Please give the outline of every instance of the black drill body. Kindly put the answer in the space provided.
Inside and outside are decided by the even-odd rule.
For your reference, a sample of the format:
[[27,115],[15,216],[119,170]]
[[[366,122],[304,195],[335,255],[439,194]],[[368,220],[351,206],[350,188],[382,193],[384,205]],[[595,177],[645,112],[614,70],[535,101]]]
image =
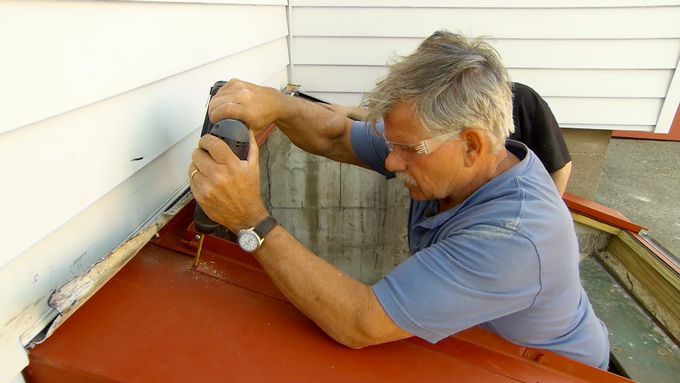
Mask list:
[[[247,159],[250,142],[250,138],[248,128],[240,121],[231,119],[227,119],[217,122],[209,131],[209,133],[223,140],[231,149],[239,159],[243,160]],[[194,217],[196,230],[200,233],[205,234],[212,234],[220,225],[212,220],[208,216],[203,210],[197,202],[195,210]]]

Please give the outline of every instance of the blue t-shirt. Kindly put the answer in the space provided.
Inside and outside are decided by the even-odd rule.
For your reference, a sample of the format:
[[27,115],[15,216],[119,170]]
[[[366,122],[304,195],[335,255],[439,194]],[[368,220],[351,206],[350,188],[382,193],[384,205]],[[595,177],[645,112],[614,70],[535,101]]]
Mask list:
[[[580,283],[578,244],[571,217],[546,170],[536,156],[521,143],[509,139],[505,147],[521,161],[514,167],[491,180],[454,208],[439,212],[438,201],[412,201],[409,222],[409,245],[413,255],[373,286],[373,290],[388,315],[404,330],[433,343],[467,328],[480,325],[518,345],[549,350],[606,370],[609,357],[608,330],[596,316]],[[389,177],[384,165],[388,153],[383,139],[362,123],[354,123],[351,136],[353,149],[358,158],[373,169]]]

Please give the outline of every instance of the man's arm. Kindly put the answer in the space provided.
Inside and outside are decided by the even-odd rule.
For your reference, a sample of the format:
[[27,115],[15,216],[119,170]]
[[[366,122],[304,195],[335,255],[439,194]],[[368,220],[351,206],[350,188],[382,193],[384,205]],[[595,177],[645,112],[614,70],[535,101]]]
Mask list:
[[550,174],[553,180],[560,195],[563,195],[566,189],[570,176],[572,168],[572,161],[569,161],[560,169]]
[[257,132],[267,127],[273,122],[284,132],[294,144],[303,150],[341,162],[363,166],[353,152],[351,144],[351,132],[352,120],[337,113],[332,112],[319,105],[300,98],[288,96],[272,88],[263,87],[236,79],[232,79],[220,89],[212,99],[209,106],[210,119],[214,122],[227,118],[242,120],[252,130]]
[[343,345],[353,348],[359,348],[404,339],[412,335],[398,327],[386,313],[370,287],[350,277],[332,265],[307,250],[281,226],[277,226],[267,236],[261,248],[253,253],[267,273],[288,299],[332,338]]
[[329,110],[342,115],[351,119],[355,121],[364,121],[368,117],[368,113],[367,109],[360,107],[356,107],[344,106],[336,104],[318,104]]
[[[356,348],[398,340],[412,336],[394,323],[384,310],[370,287],[352,278],[306,249],[281,226],[277,226],[266,236],[262,247],[253,254],[274,282],[289,300],[335,340],[349,347]],[[194,151],[189,174],[195,169],[200,170],[191,178],[191,187],[196,199],[210,217],[234,232],[255,226],[269,215],[260,199],[258,149],[253,136],[247,161],[240,161],[220,139],[206,134],[199,142],[199,148]]]

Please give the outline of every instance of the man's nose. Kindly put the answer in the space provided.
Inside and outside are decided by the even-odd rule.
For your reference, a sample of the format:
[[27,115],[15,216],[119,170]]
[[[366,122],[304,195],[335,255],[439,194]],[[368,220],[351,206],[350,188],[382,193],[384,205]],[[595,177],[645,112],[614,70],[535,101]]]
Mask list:
[[400,158],[391,151],[385,160],[385,167],[388,171],[393,172],[401,172],[406,170],[407,164]]

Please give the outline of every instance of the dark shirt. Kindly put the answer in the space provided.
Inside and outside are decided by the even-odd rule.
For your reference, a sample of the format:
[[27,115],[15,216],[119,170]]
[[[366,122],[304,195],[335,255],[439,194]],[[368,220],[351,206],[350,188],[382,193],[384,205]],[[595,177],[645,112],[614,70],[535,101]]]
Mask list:
[[513,83],[513,116],[515,131],[509,138],[523,143],[529,147],[539,158],[548,172],[552,173],[564,167],[571,159],[568,149],[558,124],[548,104],[530,87],[520,83]]

